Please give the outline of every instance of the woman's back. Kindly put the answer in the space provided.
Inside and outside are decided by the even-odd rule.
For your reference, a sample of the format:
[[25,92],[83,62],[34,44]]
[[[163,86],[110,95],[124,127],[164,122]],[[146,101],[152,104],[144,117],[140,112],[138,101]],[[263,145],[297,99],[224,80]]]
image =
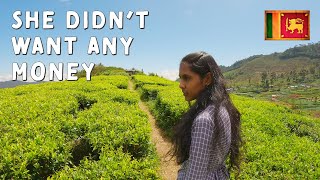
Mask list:
[[230,146],[231,140],[231,128],[229,116],[227,111],[225,107],[220,107],[218,111],[217,118],[216,120],[213,118],[215,109],[214,105],[210,105],[197,115],[192,125],[191,135],[191,139],[190,154],[189,159],[185,161],[182,165],[178,175],[178,179],[228,179],[229,175],[224,162],[228,154]]

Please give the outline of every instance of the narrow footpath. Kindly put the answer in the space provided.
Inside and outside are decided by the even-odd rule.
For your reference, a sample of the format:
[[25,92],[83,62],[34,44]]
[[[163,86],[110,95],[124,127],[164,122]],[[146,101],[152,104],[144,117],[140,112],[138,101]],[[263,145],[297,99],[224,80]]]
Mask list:
[[[179,167],[179,165],[177,165],[175,157],[170,160],[170,156],[166,156],[167,152],[168,152],[172,145],[172,143],[165,138],[164,137],[161,132],[161,129],[157,127],[155,118],[153,116],[148,108],[145,104],[145,103],[140,100],[139,102],[139,106],[141,110],[145,112],[148,116],[150,124],[151,124],[152,131],[151,136],[152,141],[155,145],[158,154],[160,158],[160,176],[165,180],[176,180],[177,178],[177,174]],[[134,91],[133,84],[131,80],[129,80],[128,89]]]

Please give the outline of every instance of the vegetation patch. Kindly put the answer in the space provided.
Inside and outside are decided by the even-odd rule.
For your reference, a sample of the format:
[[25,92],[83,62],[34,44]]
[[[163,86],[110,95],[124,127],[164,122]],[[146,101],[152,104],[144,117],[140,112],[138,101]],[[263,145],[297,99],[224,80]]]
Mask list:
[[94,99],[90,99],[83,95],[77,95],[76,98],[78,102],[79,106],[78,105],[78,110],[81,111],[91,108],[92,105],[98,101]]
[[[319,142],[320,132],[320,121],[307,115],[299,114],[287,107],[270,102],[255,99],[231,94],[231,99],[241,114],[242,134],[244,144],[241,150],[243,152],[240,177],[238,179],[267,179],[271,177],[275,179],[320,179],[320,146]],[[143,78],[134,78],[141,85],[139,93],[145,93],[144,96],[149,95],[148,104],[161,128],[170,135],[173,126],[174,126],[188,106],[182,95],[181,91],[176,84],[157,91],[156,98],[152,97],[156,94],[148,92],[156,91],[159,86],[155,82],[152,86],[144,83],[144,81],[148,82],[153,81],[155,77],[150,77],[149,80],[147,76]],[[231,172],[231,179],[235,178],[234,172]],[[272,92],[268,92],[271,98]]]
[[72,157],[71,159],[73,164],[77,166],[79,165],[81,160],[82,160],[86,157],[91,160],[99,161],[99,150],[95,149],[94,148],[89,139],[82,136],[81,136],[74,140],[74,141],[72,145],[72,149],[71,151]]

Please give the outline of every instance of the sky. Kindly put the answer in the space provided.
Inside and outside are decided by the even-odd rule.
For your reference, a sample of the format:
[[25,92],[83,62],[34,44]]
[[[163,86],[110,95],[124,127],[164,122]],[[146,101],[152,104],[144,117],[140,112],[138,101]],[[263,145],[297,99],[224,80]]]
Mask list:
[[[65,68],[69,62],[103,64],[107,66],[115,66],[127,69],[135,68],[148,73],[152,72],[165,77],[173,79],[177,78],[180,60],[189,53],[197,51],[205,51],[213,56],[219,65],[230,66],[235,62],[256,54],[270,54],[276,52],[282,52],[291,47],[301,44],[315,43],[320,41],[320,1],[284,0],[270,0],[266,1],[250,0],[227,0],[223,1],[211,0],[177,0],[173,1],[163,0],[159,1],[151,0],[138,0],[95,1],[55,0],[48,1],[36,0],[25,1],[11,0],[3,0],[0,7],[1,38],[0,49],[1,56],[0,81],[12,80],[12,65],[15,61],[20,65],[27,61],[28,77],[33,63],[40,61],[49,69],[49,63],[64,63]],[[300,41],[264,41],[264,10],[310,10],[310,40]],[[122,12],[126,15],[130,11],[134,12],[143,11],[148,11],[149,15],[145,17],[145,29],[139,29],[139,16],[135,15],[129,20],[125,18],[123,22],[123,29],[109,29],[109,12]],[[104,37],[117,39],[117,55],[112,55],[109,50],[107,55],[97,54],[87,55],[90,36],[96,36],[102,51],[102,41]],[[15,55],[11,37],[30,37],[31,41],[27,55]],[[47,55],[46,50],[47,37],[55,38],[60,37],[62,41],[61,46],[61,55]],[[98,30],[92,28],[92,11],[102,11],[107,19],[105,27]],[[76,11],[80,17],[80,26],[76,29],[66,29],[66,11]],[[33,22],[30,29],[26,29],[25,12],[30,10],[32,15],[35,11],[39,11],[40,28],[35,30]],[[53,21],[54,29],[42,29],[42,15],[43,11],[54,11]],[[41,37],[46,53],[32,55],[33,40],[37,36]],[[78,40],[74,44],[73,55],[68,55],[67,46],[63,39],[69,36],[76,36]],[[19,30],[11,28],[16,22],[12,14],[19,9],[22,13],[21,18],[23,25]],[[129,55],[124,55],[124,48],[120,40],[121,36],[126,39],[132,36],[133,40],[130,49]],[[89,28],[85,30],[83,26],[83,11],[89,12]],[[82,70],[81,65],[77,70]],[[28,81],[33,81],[29,76]]]

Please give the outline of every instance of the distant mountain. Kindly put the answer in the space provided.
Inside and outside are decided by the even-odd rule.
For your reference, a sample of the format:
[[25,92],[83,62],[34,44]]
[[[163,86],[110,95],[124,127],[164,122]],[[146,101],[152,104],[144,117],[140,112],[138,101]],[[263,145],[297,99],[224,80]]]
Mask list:
[[301,45],[290,48],[281,53],[274,53],[267,55],[255,55],[239,61],[228,67],[224,66],[220,66],[227,81],[230,86],[244,85],[253,84],[263,84],[265,83],[269,85],[285,84],[306,83],[311,83],[319,82],[320,76],[320,42],[316,43],[310,43],[306,45]]
[[32,82],[16,81],[3,81],[5,82],[0,82],[0,88],[8,88],[15,87],[21,85],[32,84],[36,84],[41,82]]

